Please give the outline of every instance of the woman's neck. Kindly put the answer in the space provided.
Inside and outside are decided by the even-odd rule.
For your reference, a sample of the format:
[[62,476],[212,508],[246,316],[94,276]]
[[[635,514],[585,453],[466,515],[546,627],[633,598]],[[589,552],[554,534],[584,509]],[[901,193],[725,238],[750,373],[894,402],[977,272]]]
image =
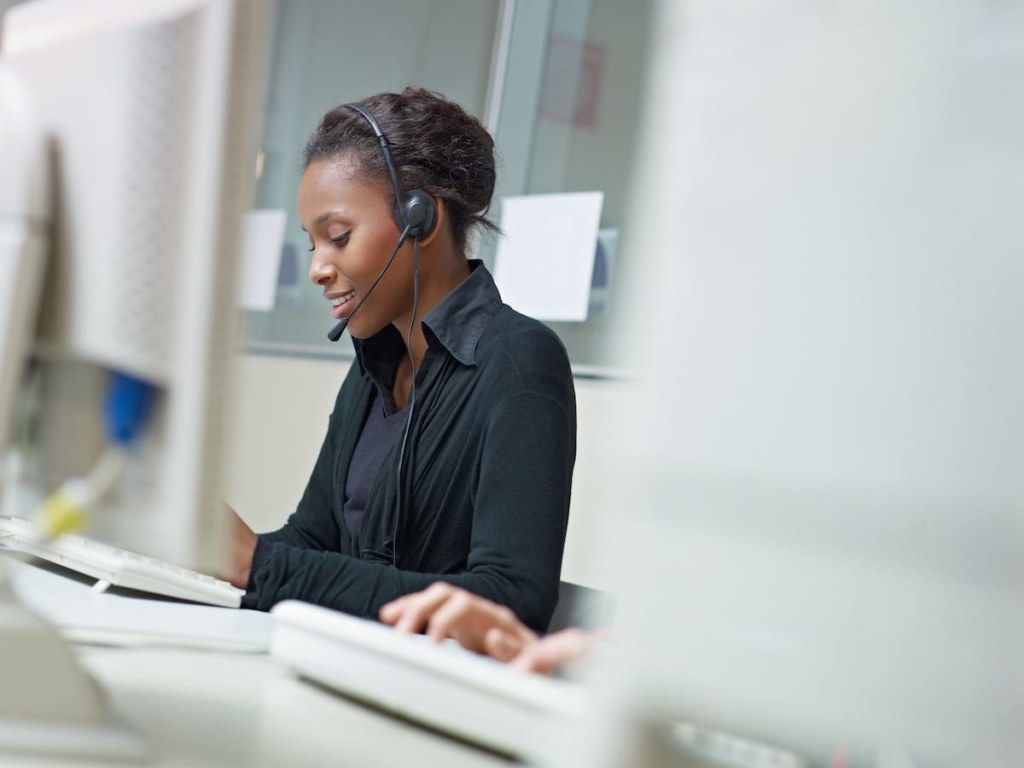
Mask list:
[[[411,350],[416,372],[420,368],[427,346],[420,321],[470,275],[469,263],[462,255],[458,254],[434,261],[429,270],[420,270],[419,300],[414,319],[411,311],[393,323],[400,333],[406,346],[407,350]],[[434,259],[437,254],[430,254],[429,258]]]
[[412,362],[404,354],[397,367],[392,392],[396,408],[400,410],[407,405],[415,376],[420,369],[427,349],[427,343],[420,321],[450,293],[470,273],[467,262],[464,275],[459,279],[440,282],[430,281],[429,285],[421,285],[420,298],[414,319],[411,313],[395,322],[405,344],[406,350],[411,352]]

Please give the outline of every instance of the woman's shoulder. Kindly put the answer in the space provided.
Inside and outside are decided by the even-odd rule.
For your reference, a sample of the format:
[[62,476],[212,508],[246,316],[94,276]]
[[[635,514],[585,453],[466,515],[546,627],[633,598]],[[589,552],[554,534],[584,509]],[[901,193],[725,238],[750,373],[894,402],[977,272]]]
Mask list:
[[481,338],[477,351],[478,361],[494,369],[513,368],[521,374],[539,370],[549,374],[557,372],[567,377],[571,377],[568,355],[564,344],[554,331],[542,322],[518,312],[504,303]]
[[567,358],[565,347],[561,340],[553,330],[542,322],[519,312],[506,304],[502,305],[481,341],[481,345],[488,343],[496,347],[508,349],[522,347],[529,349],[537,349],[541,352]]

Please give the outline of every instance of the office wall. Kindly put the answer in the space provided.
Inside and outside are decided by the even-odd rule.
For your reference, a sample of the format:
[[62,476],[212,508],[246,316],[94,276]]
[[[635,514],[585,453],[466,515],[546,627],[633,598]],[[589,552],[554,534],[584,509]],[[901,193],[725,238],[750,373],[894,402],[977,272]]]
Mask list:
[[[232,465],[224,498],[258,531],[277,528],[294,508],[302,492],[318,452],[338,388],[348,368],[349,362],[241,354],[237,360],[235,413],[231,444]],[[603,415],[619,408],[626,393],[625,384],[584,379],[576,382],[579,427],[578,448],[569,530],[562,578],[594,587],[615,591],[597,551],[612,549],[599,546],[603,528],[598,512],[608,483],[616,481],[597,465],[596,449],[602,434]]]

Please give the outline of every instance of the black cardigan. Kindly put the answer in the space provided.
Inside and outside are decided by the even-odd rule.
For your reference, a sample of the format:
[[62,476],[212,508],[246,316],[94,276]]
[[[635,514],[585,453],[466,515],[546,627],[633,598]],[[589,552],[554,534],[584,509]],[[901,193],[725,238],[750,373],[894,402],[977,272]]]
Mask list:
[[[423,321],[433,357],[418,389],[404,470],[412,469],[412,483],[401,515],[396,515],[398,446],[386,458],[368,501],[361,534],[361,556],[353,556],[342,514],[348,466],[374,396],[374,385],[360,359],[352,365],[340,389],[320,454],[298,507],[281,530],[260,536],[250,589],[243,604],[265,610],[283,599],[297,599],[372,618],[384,603],[442,579],[511,608],[522,621],[535,630],[544,630],[555,608],[568,515],[576,436],[575,394],[567,356],[561,341],[550,329],[503,304],[487,270],[476,263],[472,274],[454,293],[463,292],[455,311],[436,310]],[[410,475],[403,471],[405,490],[410,488]],[[464,294],[473,295],[467,310]]]

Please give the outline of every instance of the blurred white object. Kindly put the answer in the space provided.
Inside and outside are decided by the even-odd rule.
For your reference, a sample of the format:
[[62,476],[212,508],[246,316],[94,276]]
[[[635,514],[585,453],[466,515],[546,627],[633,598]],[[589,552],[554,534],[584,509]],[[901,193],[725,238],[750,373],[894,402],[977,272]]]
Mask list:
[[[5,560],[0,559],[0,726],[0,753],[47,753],[51,755],[100,756],[134,760],[146,755],[141,739],[113,719],[98,686],[80,667],[69,648],[56,631],[19,605],[11,589]],[[15,400],[28,357],[47,248],[51,210],[48,197],[49,168],[43,134],[36,121],[30,98],[19,81],[0,64],[0,176],[4,181],[0,188],[0,429],[0,459],[8,445]]]
[[298,601],[284,601],[270,611],[276,623],[270,653],[301,676],[418,723],[510,755],[528,757],[539,753],[580,715],[589,692],[580,684],[527,673],[462,648],[452,639],[440,645],[424,635],[403,634],[386,625]]
[[57,631],[21,606],[14,595],[7,577],[7,563],[0,557],[0,668],[3,684],[0,694],[0,752],[8,765],[16,754],[23,757],[45,755],[51,757],[103,759],[118,761],[138,761],[147,757],[147,748],[141,737],[117,718],[110,709],[104,692],[79,664],[70,648]]
[[[631,282],[622,344],[647,378],[647,390],[627,412],[607,416],[607,476],[624,479],[608,496],[613,524],[616,554],[633,553],[620,577],[625,673],[614,706],[643,721],[686,720],[792,748],[815,764],[992,767],[1016,764],[1024,752],[1024,407],[1024,229],[1020,222],[1024,191],[1024,5],[1010,2],[758,2],[699,0],[660,6],[631,213],[623,230],[622,258]],[[602,764],[643,765],[642,752],[626,735],[618,757]]]

